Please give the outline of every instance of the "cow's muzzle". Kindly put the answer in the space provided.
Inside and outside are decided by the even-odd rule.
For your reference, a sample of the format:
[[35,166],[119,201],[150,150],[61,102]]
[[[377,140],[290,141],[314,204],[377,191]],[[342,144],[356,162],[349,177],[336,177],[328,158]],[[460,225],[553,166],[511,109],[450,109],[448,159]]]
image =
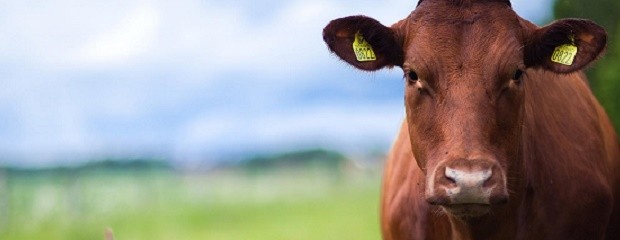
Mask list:
[[464,217],[476,217],[486,214],[490,209],[491,205],[503,204],[507,202],[508,198],[505,175],[496,161],[483,159],[457,159],[440,163],[427,179],[426,199],[430,204],[443,206],[449,212],[457,216]]

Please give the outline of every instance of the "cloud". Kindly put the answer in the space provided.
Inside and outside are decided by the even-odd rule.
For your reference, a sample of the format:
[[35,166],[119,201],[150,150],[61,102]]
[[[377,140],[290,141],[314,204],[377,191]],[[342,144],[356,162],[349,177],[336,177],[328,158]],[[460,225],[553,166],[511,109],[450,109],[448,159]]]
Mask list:
[[367,103],[358,105],[341,104],[306,106],[300,109],[275,110],[259,115],[234,111],[220,112],[219,116],[206,115],[190,120],[177,137],[175,151],[178,158],[188,158],[216,153],[223,149],[230,153],[242,153],[260,150],[279,150],[304,146],[336,148],[349,150],[370,144],[386,148],[397,131],[404,116],[403,110],[400,104],[391,103],[383,104],[371,104]]
[[77,65],[83,63],[96,66],[105,66],[109,64],[122,64],[127,62],[130,58],[138,56],[153,48],[152,44],[159,22],[158,10],[151,5],[144,5],[138,7],[120,20],[117,24],[112,27],[94,35],[92,40],[87,42],[78,48],[75,58],[76,63],[70,63]]

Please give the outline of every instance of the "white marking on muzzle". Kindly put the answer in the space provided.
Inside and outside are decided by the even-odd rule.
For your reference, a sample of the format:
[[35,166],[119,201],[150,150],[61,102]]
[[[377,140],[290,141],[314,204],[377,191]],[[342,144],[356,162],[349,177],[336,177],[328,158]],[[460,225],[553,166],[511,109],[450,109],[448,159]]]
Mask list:
[[447,167],[445,169],[445,176],[454,180],[457,185],[471,187],[475,187],[482,186],[483,183],[490,178],[492,173],[490,169],[481,171],[469,172],[454,169]]
[[467,171],[463,171],[446,167],[445,170],[445,176],[453,180],[456,185],[457,186],[452,188],[444,187],[444,189],[454,204],[455,203],[472,203],[489,204],[489,198],[494,187],[485,189],[483,185],[492,175],[492,169],[471,172]]

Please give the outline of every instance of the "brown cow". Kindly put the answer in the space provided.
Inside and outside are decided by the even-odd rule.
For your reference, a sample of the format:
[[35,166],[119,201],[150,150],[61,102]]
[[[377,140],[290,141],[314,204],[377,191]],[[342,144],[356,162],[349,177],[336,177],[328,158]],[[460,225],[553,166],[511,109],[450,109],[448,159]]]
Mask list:
[[577,19],[563,19],[541,28],[517,16],[508,0],[423,0],[408,17],[389,27],[365,16],[354,16],[334,20],[324,29],[323,36],[330,50],[346,62],[360,69],[370,71],[397,66],[404,70],[406,119],[387,161],[384,178],[382,198],[382,230],[384,239],[620,239],[620,144],[606,114],[592,94],[582,69],[599,57],[606,46],[606,32],[592,21]]

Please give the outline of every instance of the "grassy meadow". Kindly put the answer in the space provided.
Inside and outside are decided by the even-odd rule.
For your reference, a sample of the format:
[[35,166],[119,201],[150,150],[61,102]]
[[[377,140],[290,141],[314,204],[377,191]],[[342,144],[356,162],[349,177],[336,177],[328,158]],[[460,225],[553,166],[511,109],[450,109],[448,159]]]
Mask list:
[[378,213],[380,176],[378,172],[348,167],[333,169],[322,166],[306,166],[260,169],[227,168],[203,172],[165,169],[154,169],[55,171],[40,173],[17,173],[5,171],[0,174],[0,239],[19,240],[23,239],[70,240],[103,239],[104,228],[112,228],[116,239],[148,240],[167,239],[271,239],[313,240],[320,239],[380,239]]

